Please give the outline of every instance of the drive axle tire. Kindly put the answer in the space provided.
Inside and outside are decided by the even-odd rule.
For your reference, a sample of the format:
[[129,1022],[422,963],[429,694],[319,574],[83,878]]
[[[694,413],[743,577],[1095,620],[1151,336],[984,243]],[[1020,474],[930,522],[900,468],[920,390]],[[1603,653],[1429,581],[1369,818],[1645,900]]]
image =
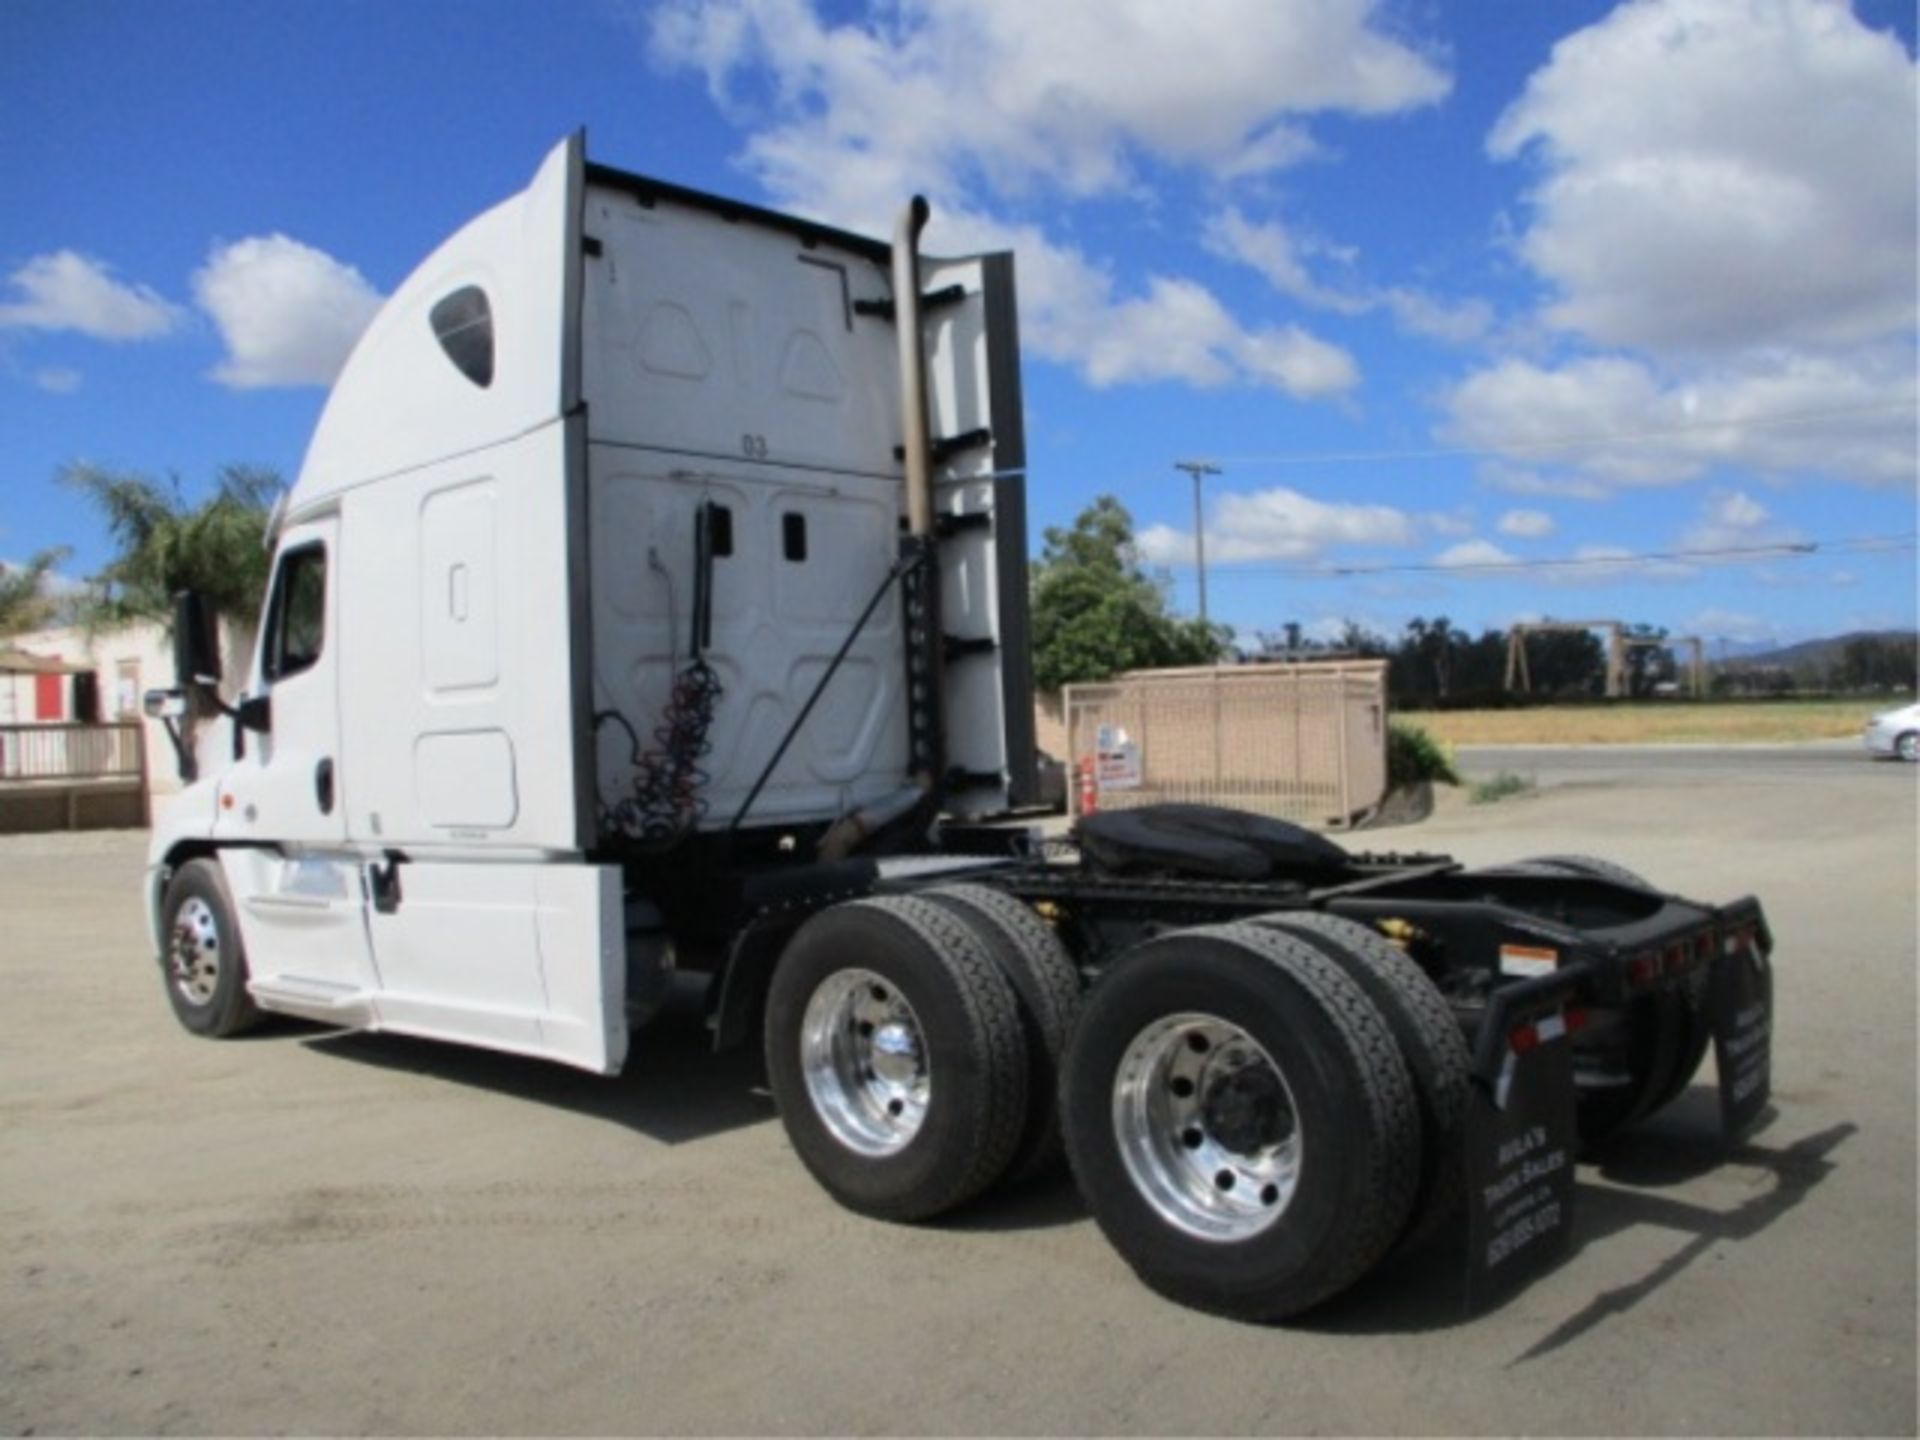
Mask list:
[[982,885],[960,883],[920,892],[922,897],[946,909],[975,932],[1011,984],[1017,997],[1029,1063],[1027,1116],[1020,1144],[1003,1177],[1008,1184],[1018,1184],[1056,1167],[1065,1155],[1056,1104],[1061,1060],[1080,1007],[1083,989],[1078,969],[1051,928],[1032,909],[1014,897]]
[[[1669,990],[1631,1000],[1620,1012],[1613,1039],[1590,1033],[1574,1038],[1576,1056],[1592,1056],[1624,1065],[1627,1084],[1579,1091],[1576,1113],[1582,1145],[1589,1148],[1606,1142],[1629,1125],[1662,1109],[1687,1088],[1704,1058],[1711,1039],[1711,1023],[1700,996]],[[1637,873],[1615,863],[1582,855],[1539,856],[1527,862],[1566,874],[1598,878],[1649,891],[1656,889]]]
[[1411,1217],[1395,1248],[1404,1251],[1422,1247],[1460,1213],[1465,1194],[1464,1135],[1471,1082],[1471,1058],[1461,1026],[1435,984],[1414,961],[1370,926],[1332,914],[1304,911],[1267,914],[1249,922],[1301,939],[1338,964],[1358,983],[1385,1020],[1405,1059],[1420,1113],[1423,1142],[1418,1185]]
[[1303,1311],[1348,1286],[1378,1261],[1405,1226],[1418,1178],[1421,1123],[1405,1061],[1384,1018],[1347,972],[1310,945],[1273,930],[1235,923],[1176,932],[1145,942],[1119,958],[1092,988],[1068,1049],[1062,1106],[1068,1154],[1082,1194],[1107,1238],[1149,1286],[1180,1303],[1248,1320],[1275,1320]]
[[802,924],[775,966],[767,1001],[764,1044],[770,1085],[791,1144],[815,1179],[843,1205],[865,1214],[900,1222],[932,1218],[979,1194],[1004,1172],[1020,1141],[1028,1112],[1028,1061],[1015,992],[974,930],[931,900],[894,896],[838,904]]
[[247,968],[244,946],[224,877],[216,860],[198,858],[182,865],[171,877],[162,902],[162,971],[169,999],[180,1024],[193,1033],[212,1038],[226,1038],[246,1031],[259,1023],[260,1013],[246,990]]

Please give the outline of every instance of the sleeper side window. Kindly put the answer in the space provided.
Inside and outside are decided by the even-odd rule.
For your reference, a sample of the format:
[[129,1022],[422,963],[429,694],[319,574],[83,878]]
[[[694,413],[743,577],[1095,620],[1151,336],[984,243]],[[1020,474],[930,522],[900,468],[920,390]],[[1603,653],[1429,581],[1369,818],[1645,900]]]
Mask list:
[[270,606],[264,672],[269,681],[282,679],[310,668],[319,659],[324,642],[326,585],[326,554],[324,546],[314,544],[287,553],[281,561]]
[[476,286],[467,286],[451,292],[432,307],[429,318],[434,333],[449,359],[466,378],[481,388],[489,387],[494,371],[494,335],[490,303],[485,291]]

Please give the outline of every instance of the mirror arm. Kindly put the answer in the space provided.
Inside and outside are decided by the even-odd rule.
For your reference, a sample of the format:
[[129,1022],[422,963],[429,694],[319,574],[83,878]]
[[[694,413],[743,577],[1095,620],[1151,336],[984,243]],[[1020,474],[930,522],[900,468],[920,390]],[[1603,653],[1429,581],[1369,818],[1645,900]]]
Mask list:
[[188,747],[176,721],[172,716],[165,716],[162,721],[165,731],[175,753],[178,772],[183,783],[192,784],[199,778],[197,758]]

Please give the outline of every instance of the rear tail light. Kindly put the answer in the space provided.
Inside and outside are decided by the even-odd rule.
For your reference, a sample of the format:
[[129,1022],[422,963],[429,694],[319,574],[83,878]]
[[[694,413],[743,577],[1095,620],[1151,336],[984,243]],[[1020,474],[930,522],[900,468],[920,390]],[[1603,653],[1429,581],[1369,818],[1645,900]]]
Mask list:
[[1509,1034],[1510,1049],[1516,1054],[1526,1054],[1543,1043],[1575,1033],[1584,1028],[1587,1022],[1587,1012],[1574,1006],[1563,1011],[1531,1023],[1514,1028]]
[[1633,957],[1629,962],[1629,980],[1631,985],[1637,988],[1651,985],[1661,976],[1662,958],[1658,952],[1647,952]]

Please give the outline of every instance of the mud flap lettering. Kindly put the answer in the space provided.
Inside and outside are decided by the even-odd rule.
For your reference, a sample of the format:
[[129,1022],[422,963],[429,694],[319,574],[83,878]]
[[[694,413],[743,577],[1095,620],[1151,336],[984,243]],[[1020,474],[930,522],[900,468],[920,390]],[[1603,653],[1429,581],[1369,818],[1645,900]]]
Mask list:
[[1723,1135],[1730,1145],[1743,1137],[1763,1113],[1770,1098],[1772,984],[1770,963],[1757,944],[1744,943],[1716,958],[1707,994],[1719,1080]]
[[1469,1255],[1466,1293],[1469,1307],[1476,1310],[1560,1262],[1571,1236],[1577,1135],[1570,1044],[1558,1016],[1529,1027],[1529,1048],[1509,1048],[1495,1078],[1476,1077],[1469,1106],[1466,1159]]

